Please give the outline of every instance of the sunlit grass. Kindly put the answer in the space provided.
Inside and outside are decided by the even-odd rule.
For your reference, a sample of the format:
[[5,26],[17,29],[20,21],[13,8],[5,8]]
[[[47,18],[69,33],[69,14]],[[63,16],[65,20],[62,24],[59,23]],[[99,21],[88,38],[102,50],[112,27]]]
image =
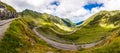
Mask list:
[[33,33],[34,32],[30,30],[32,29],[30,29],[28,24],[22,19],[17,19],[11,23],[10,26],[10,27],[5,34],[5,35],[1,41],[0,42],[0,53],[26,53],[27,52],[32,53],[36,52],[34,53],[45,53],[49,51],[55,52],[58,51],[54,48],[53,48],[50,46],[40,38]]
[[119,26],[114,26],[114,24],[108,24],[110,25],[104,24],[100,24],[101,27],[108,28],[117,28]]
[[65,31],[72,31],[72,28],[67,27],[67,26],[54,23],[57,27]]
[[79,52],[82,53],[119,53],[120,52],[119,48],[120,50],[120,41],[119,43],[120,39],[120,35],[119,37],[120,34],[118,32],[116,35],[114,34],[111,36],[118,36],[116,37],[110,37],[113,39],[109,40],[106,41],[110,41],[109,44],[103,46],[102,44],[100,47],[96,47],[89,50],[81,51]]
[[[70,35],[60,35],[55,33],[55,32],[48,28],[47,30],[46,28],[43,27],[43,28],[39,28],[38,32],[40,30],[40,34],[42,32],[43,34],[42,35],[49,38],[50,39],[55,41],[62,42],[62,43],[70,43],[71,42],[72,43],[73,42],[77,44],[93,43],[92,42],[95,42],[100,40],[106,37],[106,36],[110,35],[110,32],[112,29],[111,28],[104,28],[99,26],[84,27],[81,29]],[[64,41],[61,41],[61,40],[64,40]],[[44,32],[45,30],[46,32]],[[72,41],[72,42],[71,41]]]
[[68,36],[63,37],[66,39],[68,39],[74,41],[78,44],[85,43],[89,43],[98,41],[105,37],[109,35],[110,32],[108,32],[112,29],[108,28],[110,29],[103,28],[99,26],[92,26],[90,27],[83,27],[83,28]]

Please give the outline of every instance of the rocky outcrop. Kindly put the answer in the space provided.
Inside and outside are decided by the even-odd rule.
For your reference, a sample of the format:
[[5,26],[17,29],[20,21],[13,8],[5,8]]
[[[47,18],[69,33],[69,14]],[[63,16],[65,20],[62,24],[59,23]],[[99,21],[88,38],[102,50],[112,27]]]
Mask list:
[[0,4],[0,19],[7,19],[11,18],[15,18],[19,15],[15,12],[11,12],[13,11],[8,10],[6,6],[2,4]]

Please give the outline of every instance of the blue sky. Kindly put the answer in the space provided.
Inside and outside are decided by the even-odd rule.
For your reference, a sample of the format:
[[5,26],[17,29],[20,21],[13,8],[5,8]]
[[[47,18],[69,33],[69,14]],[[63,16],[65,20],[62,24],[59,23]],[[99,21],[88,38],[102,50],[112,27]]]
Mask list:
[[85,9],[90,11],[94,8],[99,8],[105,5],[102,3],[88,3],[87,5],[83,6]]
[[[84,4],[83,8],[90,11],[94,8],[99,8],[104,6],[104,4],[102,3],[89,3],[85,5]],[[58,6],[60,5],[60,2],[58,1],[54,1],[49,4],[53,5]]]
[[120,4],[119,6],[120,0],[0,0],[14,7],[18,12],[22,11],[27,8],[28,9],[29,9],[43,13],[47,13],[50,14],[63,18],[67,18],[76,23],[87,19],[94,14],[101,11],[101,10],[105,10],[109,11],[114,10],[120,10]]
[[60,4],[60,2],[58,1],[54,1],[49,4],[59,6]]

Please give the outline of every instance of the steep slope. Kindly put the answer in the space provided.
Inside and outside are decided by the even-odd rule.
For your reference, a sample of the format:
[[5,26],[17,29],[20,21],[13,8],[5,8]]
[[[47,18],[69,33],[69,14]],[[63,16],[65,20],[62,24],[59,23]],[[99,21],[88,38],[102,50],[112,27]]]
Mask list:
[[[91,17],[94,18],[90,21],[92,22],[89,22],[86,26],[97,25],[98,25],[105,28],[112,28],[113,30],[112,31],[114,32],[111,33],[111,37],[108,38],[110,39],[108,39],[101,44],[91,49],[87,50],[86,50],[80,53],[119,53],[120,52],[119,48],[120,50],[120,41],[119,43],[120,39],[120,10],[116,10],[114,11],[102,11],[98,13],[96,14],[98,15],[93,15],[97,18]],[[88,21],[83,22],[85,23]],[[88,19],[89,21],[91,20],[89,19]],[[84,24],[83,25],[85,26]]]
[[120,25],[120,20],[119,22],[120,18],[120,15],[119,17],[120,11],[118,10],[114,10],[116,11],[102,11],[94,15],[88,19],[84,22],[83,23],[82,25],[84,26],[87,25],[100,25],[102,27],[111,28],[115,28],[120,26],[119,23]]
[[[33,22],[36,24],[41,25],[45,27],[48,27],[48,25],[50,29],[50,27],[56,30],[57,31],[61,32],[62,33],[63,30],[63,33],[66,32],[72,31],[74,29],[75,25],[74,23],[67,19],[63,19],[56,16],[53,16],[49,14],[44,13],[40,13],[27,9],[25,10],[19,14],[23,17],[24,17],[25,20],[30,21],[30,19],[32,23]],[[62,31],[61,31],[61,30],[62,30]]]
[[0,53],[10,53],[8,52],[15,53],[45,53],[49,52],[47,53],[51,52],[55,53],[59,52],[63,53],[61,52],[65,53],[63,52],[71,53],[69,52],[73,53],[76,51],[68,51],[56,49],[47,44],[47,43],[33,33],[32,29],[30,29],[30,25],[28,25],[26,21],[24,19],[20,18],[15,20],[10,24],[10,26],[7,30],[7,32],[6,32],[4,37],[3,38],[0,42]]
[[[5,32],[3,37],[1,41],[0,39],[0,53],[52,53],[50,52],[55,53],[59,52],[64,53],[64,52],[69,53],[74,53],[77,51],[69,51],[61,50],[54,48],[49,45],[44,41],[33,33],[32,28],[38,24],[35,24],[34,21],[33,23],[31,18],[32,16],[33,20],[37,21],[37,19],[35,20],[33,16],[37,16],[38,15],[39,17],[39,14],[35,14],[31,16],[30,17],[30,19],[28,18],[23,19],[25,18],[21,16],[19,16],[23,18],[17,18],[13,21],[12,22],[7,24],[7,23],[4,24],[6,25],[3,25],[4,22],[9,22],[6,20],[2,21],[0,20],[1,22],[0,31],[2,31],[1,33]],[[16,12],[16,10],[12,7],[7,4],[3,3],[0,1],[0,5],[4,5],[8,8],[6,9],[9,10],[12,12]],[[7,30],[5,29],[8,28]]]
[[112,37],[108,37],[110,38],[108,39],[102,43],[97,46],[90,49],[89,50],[79,51],[81,53],[119,53],[120,52],[119,48],[120,50],[120,41],[119,43],[120,39],[120,29],[118,28],[117,27],[116,31],[113,32],[111,36]]
[[[30,16],[34,18],[38,18],[41,19],[40,21],[42,20],[43,21],[48,23],[57,23],[57,24],[61,24],[61,25],[68,25],[69,24],[70,26],[74,25],[74,23],[71,22],[69,19],[63,19],[56,16],[50,15],[50,14],[46,14],[46,13],[38,13],[39,12],[33,11],[28,9],[25,10],[23,12],[20,12],[20,15],[24,17],[24,16]],[[64,20],[63,22],[62,20]],[[28,18],[26,17],[26,18]],[[66,22],[68,22],[66,23]],[[69,23],[67,24],[67,23]]]
[[[78,30],[74,33],[73,34],[64,36],[56,34],[52,35],[54,37],[58,37],[55,39],[56,38],[52,39],[54,38],[49,38],[59,42],[62,42],[57,39],[60,39],[65,40],[69,42],[71,42],[71,41],[77,44],[81,44],[86,43],[96,42],[106,37],[107,36],[109,36],[113,29],[117,28],[115,27],[116,28],[110,26],[114,23],[112,22],[116,23],[114,22],[119,22],[115,20],[113,21],[110,20],[117,19],[119,18],[119,16],[116,18],[113,17],[117,15],[120,14],[115,12],[119,12],[120,11],[113,12],[115,11],[111,11],[111,14],[112,13],[116,13],[114,14],[116,15],[112,15],[112,14],[108,16],[110,17],[106,17],[109,12],[110,14],[110,12],[104,11],[102,11],[98,13],[94,15],[84,22],[83,21],[83,25],[82,23],[80,27],[82,29]],[[48,34],[49,35],[49,31],[51,31],[52,33],[52,31],[48,29],[47,31],[48,31],[47,35]],[[103,24],[107,26],[103,26],[100,24]],[[44,31],[47,29],[42,28],[43,31],[44,29]],[[117,26],[119,26],[119,24],[114,25]],[[105,22],[102,20],[106,19]],[[62,43],[66,43],[68,42],[64,42]]]
[[[50,25],[47,24],[47,26],[41,23],[40,24],[37,20],[41,21],[38,19],[40,17],[35,17],[28,15],[30,14],[26,15],[24,13],[22,17],[22,14],[20,19],[16,19],[11,25],[11,26],[6,33],[6,34],[0,45],[0,49],[1,47],[0,51],[4,53],[9,52],[15,52],[19,53],[24,52],[22,53],[26,52],[30,52],[32,53],[34,52],[39,53],[39,52],[43,53],[48,52],[61,52],[65,53],[66,52],[71,53],[69,52],[74,53],[76,52],[74,51],[68,51],[58,50],[49,46],[48,44],[36,36],[31,29],[36,26],[42,25],[43,27],[38,29],[38,32],[42,35],[48,38],[49,39],[65,44],[67,43],[72,44],[78,45],[81,44],[85,44],[93,42],[96,42],[105,38],[105,37],[112,36],[112,37],[104,41],[103,43],[98,46],[95,47],[89,50],[80,51],[78,52],[83,53],[93,53],[94,50],[94,53],[102,53],[100,52],[104,53],[107,52],[109,53],[112,49],[115,52],[120,51],[118,50],[120,45],[119,44],[119,33],[115,34],[113,33],[118,32],[119,32],[119,27],[109,27],[101,26],[100,23],[109,25],[110,24],[114,24],[114,26],[119,26],[119,20],[117,20],[118,24],[116,25],[112,22],[117,22],[115,21],[109,21],[110,20],[114,18],[117,19],[115,18],[120,18],[118,17],[107,17],[108,21],[105,20],[107,22],[103,22],[101,21],[105,15],[101,15],[101,17],[98,16],[101,14],[97,14],[96,16],[92,17],[93,19],[91,20],[79,30],[74,33],[70,35],[65,36],[57,34],[53,31],[50,28],[50,27],[55,25],[51,24],[53,21],[50,22]],[[42,19],[40,20],[42,20],[46,23],[49,23],[46,21],[43,20],[47,18],[41,17]],[[110,11],[117,14],[115,16],[120,14],[115,12],[119,12],[117,11]],[[101,46],[105,43],[104,42],[108,42],[105,45],[105,47]],[[99,47],[100,45],[101,47],[100,49]],[[115,48],[115,50],[113,49],[111,48]],[[13,48],[15,49],[10,49]],[[39,14],[41,13],[37,13]],[[37,15],[39,16],[41,15]],[[96,17],[97,15],[98,17]],[[28,48],[29,46],[29,50]],[[81,50],[81,48],[79,49]],[[8,46],[5,46],[6,45]],[[15,46],[16,45],[18,46]],[[52,49],[49,49],[50,48]],[[8,51],[5,51],[6,50]]]
[[62,19],[64,23],[66,23],[67,26],[71,27],[75,27],[75,23],[71,22],[69,19],[65,18],[60,18]]
[[[71,22],[71,21],[67,19],[63,19],[56,16],[53,16],[49,14],[44,13],[40,13],[27,9],[26,10],[18,14],[20,18],[16,19],[11,23],[9,28],[7,30],[4,37],[3,38],[0,42],[0,53],[119,53],[120,51],[120,27],[120,12],[119,10],[113,11],[102,11],[92,16],[81,24],[80,27],[76,28],[74,28],[75,26],[75,24]],[[46,39],[48,39],[64,45],[70,44],[68,45],[73,45],[77,46],[78,50],[79,51],[66,51],[55,48],[54,48],[46,42],[36,35],[34,33],[32,30],[32,29],[37,26],[43,26],[39,28],[38,27],[36,32],[39,32],[40,35],[46,37]],[[55,32],[56,31],[60,33],[72,33],[70,32],[75,29],[77,29],[78,30],[73,33],[68,35],[61,35]],[[11,11],[16,11],[9,6],[8,8],[12,9]],[[91,45],[93,46],[94,45],[96,47],[91,48]],[[85,47],[89,48],[91,49],[85,50],[83,49],[87,49]],[[52,27],[55,31],[51,30]],[[100,44],[96,45],[99,42],[101,42]],[[61,46],[65,48],[67,47],[63,46]],[[72,47],[68,47],[66,48],[70,48]],[[101,41],[102,39],[102,42]]]
[[[106,11],[102,11],[94,15],[87,20],[80,26],[80,30],[78,30],[74,33],[69,35],[61,35],[57,33],[56,33],[50,29],[49,28],[45,28],[43,27],[38,29],[38,32],[42,34],[44,36],[52,40],[62,43],[67,44],[71,44],[82,45],[87,44],[96,43],[103,40],[105,41],[106,39],[110,39],[107,37],[112,36],[113,36],[112,33],[113,35],[115,30],[116,31],[119,27],[119,15],[120,11],[109,11],[111,12]],[[47,32],[44,32],[45,31]],[[89,46],[90,48],[90,45]]]

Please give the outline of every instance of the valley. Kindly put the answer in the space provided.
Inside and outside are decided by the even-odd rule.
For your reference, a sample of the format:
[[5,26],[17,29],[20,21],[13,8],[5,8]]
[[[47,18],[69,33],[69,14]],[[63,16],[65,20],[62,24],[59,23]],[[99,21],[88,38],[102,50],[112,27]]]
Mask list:
[[[57,16],[54,16],[50,14],[45,13],[41,13],[33,10],[27,9],[26,9],[21,12],[17,12],[14,8],[9,5],[5,4],[0,1],[0,5],[1,4],[6,7],[6,9],[5,11],[0,11],[2,13],[4,12],[4,14],[1,14],[3,16],[0,16],[0,53],[119,53],[120,51],[120,30],[120,10],[107,11],[105,10],[99,12],[93,15],[86,20],[82,21],[78,23],[74,23],[70,20],[66,18],[61,18]],[[6,12],[6,10],[10,12],[11,13]],[[12,13],[13,12],[15,13]],[[7,16],[8,15],[10,16]]]

